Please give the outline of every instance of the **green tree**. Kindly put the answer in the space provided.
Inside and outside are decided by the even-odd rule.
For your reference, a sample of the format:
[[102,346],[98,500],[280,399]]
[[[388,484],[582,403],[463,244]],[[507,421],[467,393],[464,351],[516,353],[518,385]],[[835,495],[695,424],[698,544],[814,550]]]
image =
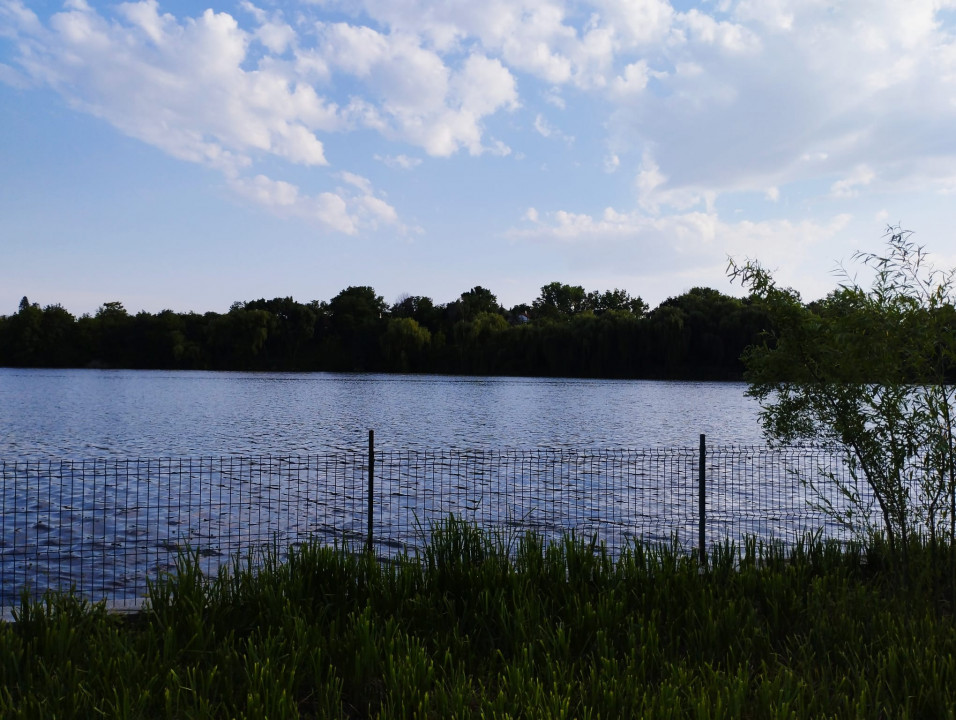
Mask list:
[[264,310],[272,315],[274,322],[263,351],[267,366],[271,369],[283,370],[304,369],[302,357],[314,337],[317,314],[315,307],[298,303],[291,297],[269,299],[261,299],[246,303],[244,307],[248,310]]
[[555,319],[566,317],[592,308],[588,296],[583,287],[566,285],[559,282],[552,282],[542,287],[540,296],[533,303],[533,309],[536,317]]
[[43,339],[42,331],[43,313],[38,304],[30,302],[25,295],[20,301],[17,313],[9,319],[5,334],[5,349],[6,361],[15,366],[35,366],[40,363]]
[[[907,231],[889,228],[886,254],[858,254],[854,257],[873,272],[872,286],[864,288],[844,271],[844,282],[822,301],[806,307],[794,290],[777,286],[770,273],[756,262],[730,263],[729,274],[751,290],[767,310],[774,329],[744,354],[750,395],[759,400],[764,431],[770,441],[784,443],[807,439],[835,442],[845,447],[853,481],[845,483],[830,473],[823,487],[816,486],[820,504],[839,520],[861,534],[884,531],[891,546],[901,550],[905,565],[907,545],[914,534],[929,534],[932,540],[947,525],[951,541],[956,539],[956,488],[954,484],[954,387],[947,380],[956,359],[953,271],[943,273],[930,266],[924,250],[911,242]],[[848,511],[836,511],[835,497],[850,501]],[[870,492],[859,492],[862,481]]]
[[382,297],[375,294],[374,289],[368,286],[350,286],[333,298],[328,305],[332,336],[328,345],[332,369],[353,370],[366,370],[373,369],[380,357],[380,346],[379,339],[385,327],[387,306]]
[[253,370],[261,369],[261,353],[271,332],[275,326],[275,317],[267,311],[246,309],[241,302],[233,303],[228,314],[212,316],[208,325],[209,344],[214,366],[218,369],[230,369]]
[[476,286],[470,290],[462,293],[460,300],[462,315],[464,320],[474,320],[479,314],[484,313],[497,314],[502,312],[495,295],[489,290],[480,286]]
[[389,370],[401,372],[407,372],[420,369],[422,357],[431,341],[431,334],[428,329],[421,327],[412,317],[394,317],[389,319],[387,327],[382,339],[382,343],[388,365]]
[[470,320],[463,320],[456,323],[453,329],[453,337],[457,346],[459,367],[463,372],[483,374],[496,374],[502,347],[501,338],[510,328],[506,319],[497,312],[481,311]]
[[371,326],[377,325],[387,311],[387,307],[382,297],[377,295],[372,287],[366,286],[350,286],[334,297],[328,304],[333,326],[339,333],[347,334]]
[[443,310],[435,305],[431,298],[424,296],[412,296],[407,294],[400,297],[396,303],[391,306],[390,313],[392,317],[410,318],[415,320],[419,325],[434,333],[440,329],[443,314]]
[[739,377],[743,369],[739,358],[746,346],[755,342],[757,333],[752,330],[747,332],[747,303],[709,288],[696,287],[678,296],[669,298],[650,314],[651,326],[657,330],[660,344],[657,348],[658,356],[664,362],[660,375],[673,377],[728,378]]
[[95,356],[94,361],[98,364],[110,367],[130,367],[129,357],[131,349],[128,343],[128,331],[133,321],[120,301],[111,301],[103,304],[97,311],[93,319]]
[[632,298],[626,290],[615,289],[602,292],[594,291],[587,294],[587,305],[596,312],[621,311],[629,312],[639,317],[643,316],[649,309],[647,304],[639,297]]

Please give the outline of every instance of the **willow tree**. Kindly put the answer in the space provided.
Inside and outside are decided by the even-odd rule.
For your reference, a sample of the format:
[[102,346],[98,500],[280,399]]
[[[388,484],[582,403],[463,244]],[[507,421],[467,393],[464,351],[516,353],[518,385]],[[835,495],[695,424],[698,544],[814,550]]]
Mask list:
[[[941,532],[956,540],[956,456],[954,450],[956,399],[949,379],[956,364],[956,315],[953,308],[955,271],[942,272],[932,266],[923,247],[913,244],[910,232],[890,226],[885,237],[887,246],[885,253],[858,253],[853,257],[873,279],[867,288],[842,269],[840,285],[823,300],[806,306],[794,290],[780,287],[759,261],[730,262],[728,274],[745,286],[765,306],[773,325],[761,342],[743,353],[749,395],[759,400],[764,434],[773,445],[812,440],[837,443],[846,450],[850,480],[828,473],[823,487],[814,484],[820,503],[833,517],[861,535],[883,530],[891,546],[904,552],[914,534],[927,535],[934,542]],[[840,496],[846,503],[832,502]]]

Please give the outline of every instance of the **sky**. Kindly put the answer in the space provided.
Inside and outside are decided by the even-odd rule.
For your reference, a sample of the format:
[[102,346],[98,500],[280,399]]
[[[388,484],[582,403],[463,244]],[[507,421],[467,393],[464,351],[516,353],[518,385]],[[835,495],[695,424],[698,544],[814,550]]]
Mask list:
[[699,285],[742,296],[726,276],[728,258],[758,260],[810,301],[839,283],[838,268],[854,273],[854,251],[880,251],[887,225],[903,225],[942,268],[956,265],[956,0],[590,0],[382,0],[59,2],[0,0],[0,315],[14,313],[23,295],[42,306],[59,303],[78,316],[117,300],[130,311],[224,312],[236,301],[293,296],[297,301],[328,300],[350,285],[370,285],[391,304],[407,293],[447,303],[477,284],[492,290],[505,307],[532,300],[552,280],[600,291],[620,287],[654,305]]

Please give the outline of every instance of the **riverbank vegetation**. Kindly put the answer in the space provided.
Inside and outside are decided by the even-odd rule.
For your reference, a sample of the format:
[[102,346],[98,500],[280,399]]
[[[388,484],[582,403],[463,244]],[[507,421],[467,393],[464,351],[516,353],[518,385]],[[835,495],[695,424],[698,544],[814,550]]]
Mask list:
[[[956,364],[956,269],[944,270],[934,267],[925,249],[911,241],[912,233],[897,226],[887,228],[885,252],[855,254],[870,282],[864,287],[854,274],[844,271],[839,287],[809,309],[794,290],[777,285],[771,273],[755,261],[729,263],[731,276],[741,281],[769,314],[774,330],[744,353],[750,395],[760,401],[763,432],[770,441],[785,444],[810,441],[837,444],[845,449],[851,480],[824,473],[818,497],[831,517],[862,535],[883,532],[905,566],[910,535],[922,535],[934,542],[941,537],[956,550],[956,392],[952,372]],[[835,491],[849,502],[840,512],[826,501]],[[862,496],[856,487],[858,478],[864,479],[870,491]]]
[[302,371],[363,371],[619,378],[740,379],[743,368],[739,356],[766,328],[765,314],[753,303],[701,287],[667,300],[651,311],[643,301],[621,290],[585,292],[582,287],[551,283],[530,303],[504,309],[490,290],[476,286],[451,303],[437,305],[428,297],[406,296],[389,305],[369,287],[349,287],[328,301],[301,303],[288,297],[235,303],[227,313],[128,313],[120,302],[107,302],[92,316],[75,317],[60,305],[41,306],[24,297],[16,313],[0,318],[0,366]]
[[281,562],[272,552],[255,572],[247,565],[207,581],[188,557],[181,558],[178,572],[152,587],[147,609],[133,616],[117,616],[66,596],[49,596],[43,603],[21,605],[16,623],[0,625],[0,714],[4,717],[270,717],[528,717],[543,718],[660,717],[664,718],[953,717],[956,706],[956,575],[948,551],[913,540],[907,576],[898,575],[885,542],[841,547],[811,539],[791,549],[749,542],[742,548],[716,547],[705,568],[678,548],[636,546],[616,560],[573,536],[545,547],[537,537],[496,535],[450,520],[436,528],[422,557],[385,561],[328,547],[300,546]]

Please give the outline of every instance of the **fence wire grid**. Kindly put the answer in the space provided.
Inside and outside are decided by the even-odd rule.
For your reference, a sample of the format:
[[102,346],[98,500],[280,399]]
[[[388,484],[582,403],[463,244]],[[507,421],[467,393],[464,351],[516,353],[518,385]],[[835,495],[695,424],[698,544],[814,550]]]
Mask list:
[[[604,543],[613,555],[635,541],[670,543],[675,540],[688,549],[697,547],[700,520],[698,448],[654,448],[650,449],[553,449],[464,451],[376,450],[372,464],[374,483],[369,503],[369,455],[360,452],[288,457],[233,457],[188,459],[0,460],[0,606],[16,605],[25,587],[33,594],[72,588],[87,599],[123,603],[143,598],[149,579],[173,570],[180,550],[197,552],[205,572],[269,545],[282,552],[305,541],[346,544],[358,550],[369,540],[379,557],[419,550],[427,540],[430,526],[452,515],[482,527],[510,532],[534,531],[550,540],[569,532]],[[808,484],[831,472],[845,483],[855,482],[838,450],[814,448],[783,449],[723,447],[705,450],[706,545],[751,535],[791,543],[811,532],[842,541],[850,538],[846,529],[820,509]],[[838,511],[845,498],[829,498]]]

